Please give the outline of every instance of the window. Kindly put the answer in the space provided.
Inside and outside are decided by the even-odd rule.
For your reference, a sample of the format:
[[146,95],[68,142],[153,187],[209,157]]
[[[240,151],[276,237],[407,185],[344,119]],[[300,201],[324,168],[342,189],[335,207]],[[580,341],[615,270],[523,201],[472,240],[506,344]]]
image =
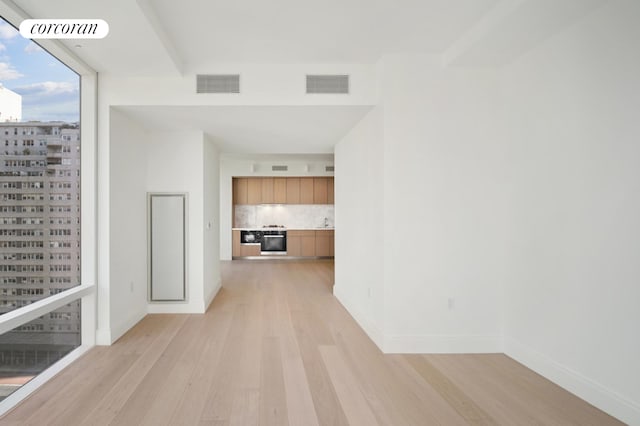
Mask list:
[[[88,293],[86,289],[80,289],[81,279],[81,179],[80,75],[30,40],[22,38],[14,27],[0,17],[0,42],[5,70],[0,97],[0,131],[6,135],[0,165],[0,320],[0,415],[4,406],[2,401],[25,383],[24,378],[31,379],[81,345],[83,303],[80,298]],[[20,324],[9,329],[2,321],[4,314],[15,310]],[[33,311],[34,303],[42,310]]]

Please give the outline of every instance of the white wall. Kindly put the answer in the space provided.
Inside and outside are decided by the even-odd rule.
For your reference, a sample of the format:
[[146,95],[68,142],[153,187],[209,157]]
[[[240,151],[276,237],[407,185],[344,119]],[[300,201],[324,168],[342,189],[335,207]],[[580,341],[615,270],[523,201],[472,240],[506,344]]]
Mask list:
[[203,292],[204,307],[208,307],[221,286],[220,253],[220,231],[219,222],[220,200],[220,179],[219,152],[214,142],[205,135],[203,143],[203,163],[204,185],[203,191],[204,205],[204,236],[203,259],[204,267]]
[[336,227],[342,231],[336,234],[336,295],[385,352],[501,352],[505,233],[506,207],[503,144],[496,138],[497,74],[496,70],[474,71],[442,69],[437,58],[418,55],[386,56],[379,65],[381,104],[355,127],[336,147]]
[[146,147],[147,171],[146,182],[147,192],[184,192],[188,193],[187,256],[187,303],[149,303],[148,308],[149,313],[178,312],[205,312],[204,293],[204,172],[204,166],[205,162],[203,152],[205,146],[203,133],[195,131],[150,133]]
[[109,257],[103,261],[109,261],[109,287],[105,297],[100,297],[100,309],[109,309],[105,324],[101,324],[101,344],[111,343],[147,314],[147,265],[146,185],[147,159],[146,141],[149,137],[148,133],[135,122],[116,109],[111,109],[110,132],[111,137],[109,167],[110,165],[110,210]]
[[515,191],[510,194],[513,220],[508,252],[509,278],[506,289],[505,352],[629,424],[640,424],[640,258],[640,128],[638,124],[640,105],[640,26],[640,3],[633,1],[613,1],[574,26],[534,49],[504,70],[504,122]]
[[383,261],[387,251],[383,238],[385,225],[383,218],[383,208],[385,197],[383,186],[384,181],[382,107],[376,107],[365,116],[335,147],[336,172],[335,179],[335,222],[337,230],[335,234],[335,279],[334,294],[356,319],[378,346],[382,348],[384,344],[384,302]]
[[[270,176],[333,176],[333,172],[326,172],[325,166],[335,164],[331,155],[298,155],[294,156],[262,155],[257,155],[253,158],[244,156],[240,157],[222,155],[220,161],[220,250],[221,260],[231,260],[232,254],[232,231],[233,220],[232,198],[233,194],[232,181],[233,177]],[[274,172],[270,169],[272,165],[288,165],[288,172]]]
[[381,93],[384,110],[384,126],[385,202],[384,207],[386,252],[385,261],[385,350],[389,352],[489,352],[501,350],[502,307],[502,283],[504,259],[504,232],[505,208],[502,143],[496,138],[497,75],[495,70],[458,70],[441,68],[436,57],[404,56],[388,56],[382,61]]

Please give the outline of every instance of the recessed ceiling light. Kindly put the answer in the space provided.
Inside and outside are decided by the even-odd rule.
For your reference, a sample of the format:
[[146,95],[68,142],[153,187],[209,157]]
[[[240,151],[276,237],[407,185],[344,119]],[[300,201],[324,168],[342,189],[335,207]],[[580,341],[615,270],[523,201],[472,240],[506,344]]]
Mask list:
[[78,48],[82,48],[82,45],[78,44],[77,44],[73,47],[80,49]]

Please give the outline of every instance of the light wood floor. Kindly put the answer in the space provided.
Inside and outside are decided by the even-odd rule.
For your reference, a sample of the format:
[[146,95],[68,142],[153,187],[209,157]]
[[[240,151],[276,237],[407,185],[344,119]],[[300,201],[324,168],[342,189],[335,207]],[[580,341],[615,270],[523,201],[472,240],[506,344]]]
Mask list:
[[95,347],[2,419],[0,424],[191,425],[434,425],[495,424],[604,425],[621,423],[503,355],[383,355],[367,337],[332,295],[333,263],[329,261],[303,262],[266,262],[235,261],[223,263],[223,288],[205,315],[149,315],[111,347]]

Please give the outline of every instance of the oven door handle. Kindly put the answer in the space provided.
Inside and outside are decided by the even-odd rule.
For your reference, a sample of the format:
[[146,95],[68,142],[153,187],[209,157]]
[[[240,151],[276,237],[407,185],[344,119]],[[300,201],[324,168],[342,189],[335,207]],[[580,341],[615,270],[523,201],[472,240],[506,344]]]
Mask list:
[[286,236],[282,235],[264,235],[263,238],[283,238]]

